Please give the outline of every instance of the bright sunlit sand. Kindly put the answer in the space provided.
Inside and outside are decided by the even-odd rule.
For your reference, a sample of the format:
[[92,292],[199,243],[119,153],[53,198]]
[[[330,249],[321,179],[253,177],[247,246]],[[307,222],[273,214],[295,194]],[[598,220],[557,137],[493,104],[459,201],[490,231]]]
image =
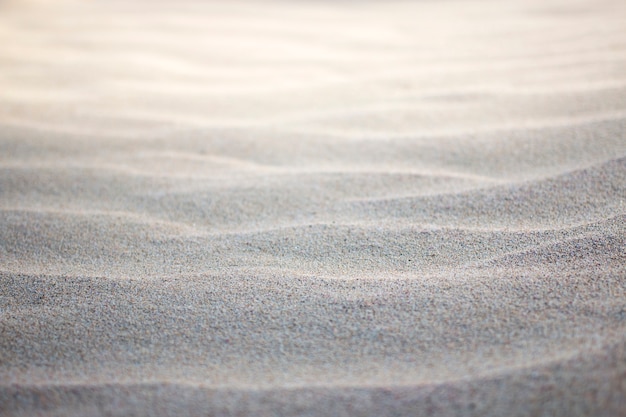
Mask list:
[[622,1],[222,1],[0,0],[0,416],[9,416],[565,416],[626,416],[626,3]]

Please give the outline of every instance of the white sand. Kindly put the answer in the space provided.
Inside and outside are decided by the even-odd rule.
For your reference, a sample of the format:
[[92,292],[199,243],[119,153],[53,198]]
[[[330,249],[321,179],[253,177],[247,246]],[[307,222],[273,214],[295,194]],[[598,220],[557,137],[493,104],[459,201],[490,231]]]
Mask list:
[[0,416],[181,416],[230,415],[383,416],[626,416],[626,3],[622,1],[271,1],[229,2],[0,0]]

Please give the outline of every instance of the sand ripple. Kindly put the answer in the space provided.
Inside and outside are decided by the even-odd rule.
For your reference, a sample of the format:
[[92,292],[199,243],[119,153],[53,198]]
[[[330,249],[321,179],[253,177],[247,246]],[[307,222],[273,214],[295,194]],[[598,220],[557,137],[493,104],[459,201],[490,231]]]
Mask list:
[[4,0],[0,7],[0,416],[145,415],[319,415],[626,416],[626,110],[626,10],[621,1],[439,2],[355,2],[79,1]]

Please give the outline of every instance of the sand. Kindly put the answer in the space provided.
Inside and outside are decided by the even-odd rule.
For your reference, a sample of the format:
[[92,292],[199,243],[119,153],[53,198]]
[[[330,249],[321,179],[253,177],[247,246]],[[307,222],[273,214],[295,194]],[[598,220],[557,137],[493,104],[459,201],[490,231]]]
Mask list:
[[88,1],[0,0],[0,416],[626,416],[626,4],[622,1],[446,1]]

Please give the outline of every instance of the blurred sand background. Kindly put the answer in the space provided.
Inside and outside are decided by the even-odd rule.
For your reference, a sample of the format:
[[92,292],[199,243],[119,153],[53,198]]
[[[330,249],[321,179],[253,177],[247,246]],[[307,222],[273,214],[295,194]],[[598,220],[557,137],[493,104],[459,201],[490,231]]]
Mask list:
[[0,0],[0,416],[189,416],[220,415],[393,416],[626,416],[626,3],[622,1],[233,1],[86,1]]

